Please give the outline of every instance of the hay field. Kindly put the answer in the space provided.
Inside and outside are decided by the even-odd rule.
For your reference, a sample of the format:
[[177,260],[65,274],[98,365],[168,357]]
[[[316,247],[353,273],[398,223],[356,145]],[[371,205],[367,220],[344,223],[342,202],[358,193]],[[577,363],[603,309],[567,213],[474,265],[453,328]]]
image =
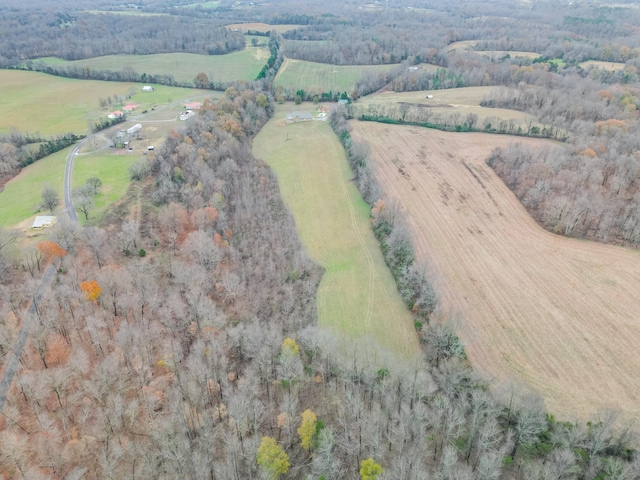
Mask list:
[[[565,418],[588,418],[601,407],[616,407],[628,416],[638,418],[640,356],[637,345],[640,340],[640,326],[637,313],[640,309],[640,251],[556,236],[538,226],[511,192],[485,163],[491,149],[515,140],[506,136],[475,133],[450,133],[433,130],[353,121],[352,138],[370,143],[372,160],[380,182],[390,198],[401,202],[410,224],[418,257],[429,260],[439,280],[443,307],[463,320],[460,335],[472,364],[496,384],[513,379],[525,382],[543,395],[551,412]],[[544,140],[514,139],[544,147]]]
[[[469,87],[426,91],[408,92],[395,92],[389,91],[377,93],[360,98],[354,105],[357,114],[367,113],[369,109],[377,106],[392,107],[398,107],[402,104],[412,104],[421,108],[429,108],[434,114],[449,115],[460,114],[463,118],[472,112],[478,116],[480,129],[484,119],[495,117],[505,121],[514,120],[518,126],[523,126],[531,121],[533,125],[540,126],[536,119],[527,113],[509,109],[482,107],[480,103],[484,96],[496,87],[487,86],[483,87]],[[428,99],[428,95],[432,95],[434,98]]]
[[295,219],[297,231],[312,259],[326,269],[317,293],[319,325],[337,330],[339,336],[365,337],[372,336],[385,348],[409,357],[417,354],[419,347],[411,316],[404,306],[370,227],[370,211],[351,180],[352,175],[343,150],[328,122],[316,121],[287,125],[283,120],[287,111],[313,108],[308,103],[298,106],[290,104],[276,107],[276,114],[263,128],[254,140],[253,151],[257,157],[265,159],[277,175],[282,197]]
[[296,29],[302,27],[302,25],[284,25],[286,24],[271,25],[263,23],[238,23],[236,24],[232,24],[226,25],[226,28],[231,29],[236,29],[242,31],[246,31],[250,30],[263,32],[267,32],[273,30],[282,33],[287,31]]
[[268,59],[269,53],[265,47],[248,47],[243,50],[223,55],[201,55],[186,53],[174,53],[143,55],[110,55],[81,60],[67,61],[52,57],[41,59],[44,63],[52,65],[71,65],[81,67],[88,67],[93,70],[102,70],[121,71],[126,68],[130,67],[139,74],[145,73],[153,75],[167,74],[173,76],[177,82],[193,82],[196,75],[200,72],[206,73],[210,80],[225,82],[230,82],[238,80],[254,80]]
[[590,60],[585,62],[580,63],[579,66],[584,69],[594,68],[598,68],[604,70],[614,71],[618,71],[622,70],[626,67],[626,63],[610,62],[598,61],[594,60]]
[[385,71],[395,67],[396,65],[341,66],[329,64],[324,64],[286,58],[275,79],[274,86],[288,90],[295,91],[299,89],[310,91],[327,92],[331,90],[335,92],[350,92],[366,70],[372,72]]
[[[45,136],[69,132],[80,133],[88,133],[88,122],[107,116],[108,110],[99,110],[99,98],[120,96],[125,97],[133,88],[136,92],[129,101],[139,105],[138,112],[185,98],[194,98],[203,95],[211,95],[211,91],[162,86],[157,86],[153,93],[141,92],[141,85],[137,83],[96,81],[62,78],[36,72],[0,70],[0,134],[8,133],[12,127],[24,132],[38,132]],[[110,110],[116,110],[121,105],[112,105]]]

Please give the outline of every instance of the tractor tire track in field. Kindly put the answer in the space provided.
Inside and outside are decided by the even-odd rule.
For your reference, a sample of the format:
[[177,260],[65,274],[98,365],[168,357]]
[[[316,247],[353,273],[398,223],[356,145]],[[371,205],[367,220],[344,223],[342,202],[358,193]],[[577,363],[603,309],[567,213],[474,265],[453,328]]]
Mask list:
[[[453,315],[461,315],[463,322],[459,332],[473,366],[496,383],[518,379],[543,394],[552,413],[570,418],[590,416],[600,408],[614,406],[630,416],[638,417],[637,400],[640,396],[640,357],[636,345],[640,339],[640,326],[636,320],[640,305],[640,253],[633,250],[562,237],[546,232],[534,222],[520,203],[484,161],[494,147],[517,141],[545,148],[547,141],[481,134],[460,134],[421,129],[416,136],[414,128],[358,122],[352,122],[354,140],[369,142],[375,175],[389,199],[400,202],[412,233],[417,258],[427,260],[437,280],[443,309]],[[446,186],[446,196],[440,192]]]

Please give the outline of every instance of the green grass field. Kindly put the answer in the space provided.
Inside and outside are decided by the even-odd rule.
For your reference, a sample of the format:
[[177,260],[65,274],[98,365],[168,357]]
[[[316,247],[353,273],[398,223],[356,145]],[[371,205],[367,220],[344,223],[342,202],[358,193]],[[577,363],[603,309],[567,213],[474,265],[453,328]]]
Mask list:
[[243,50],[224,55],[201,55],[186,53],[174,53],[143,55],[110,55],[74,61],[68,61],[49,57],[41,59],[44,63],[52,65],[73,65],[81,67],[88,67],[93,70],[103,70],[120,71],[129,66],[139,74],[145,73],[154,75],[163,74],[173,75],[176,81],[183,82],[193,82],[196,75],[200,72],[206,73],[210,80],[225,82],[240,80],[254,80],[266,62],[269,56],[268,50],[263,47],[249,47]]
[[[68,132],[81,133],[88,133],[88,123],[98,118],[104,118],[109,111],[99,109],[99,98],[120,96],[125,97],[131,92],[135,91],[131,99],[125,101],[139,104],[138,112],[182,99],[213,95],[211,91],[162,86],[157,86],[154,91],[149,93],[141,91],[142,85],[138,83],[108,82],[62,78],[36,72],[0,70],[0,134],[8,133],[12,127],[24,132],[38,132],[45,136]],[[109,109],[116,110],[120,105],[113,104]]]
[[[72,176],[72,188],[76,188],[85,184],[87,179],[94,177],[100,178],[103,183],[99,193],[94,197],[95,209],[90,212],[89,216],[90,220],[97,217],[104,211],[106,207],[123,197],[126,194],[130,181],[128,168],[141,157],[137,155],[116,155],[102,152],[88,155],[80,155],[75,158]],[[78,211],[78,218],[84,221],[84,215]]]
[[294,216],[298,232],[312,259],[326,269],[317,294],[319,324],[354,337],[372,336],[385,348],[410,356],[418,352],[418,343],[411,316],[403,304],[370,227],[370,210],[349,178],[353,175],[348,165],[343,149],[328,122],[314,121],[288,125],[283,121],[286,111],[312,108],[307,103],[299,106],[288,104],[276,107],[276,113],[254,140],[253,150],[255,155],[266,160],[276,173],[283,199]]
[[[57,190],[61,203],[63,203],[63,184],[66,158],[70,148],[68,148],[42,159],[23,169],[19,175],[7,183],[4,189],[0,194],[0,227],[12,227],[36,215],[37,208],[41,201],[42,188],[46,185],[51,186]],[[49,215],[49,211],[42,211],[42,215]]]
[[[478,115],[479,126],[484,119],[493,118],[509,121],[513,120],[519,126],[523,128],[531,121],[533,126],[543,127],[532,115],[519,111],[507,109],[482,107],[480,103],[484,96],[496,87],[471,87],[413,92],[385,92],[377,93],[363,97],[354,104],[356,114],[369,113],[370,109],[380,106],[397,108],[403,104],[421,105],[434,114],[449,116],[458,114],[463,118],[472,113]],[[432,95],[431,100],[426,97]]]
[[302,61],[287,58],[281,67],[274,82],[275,86],[291,91],[302,89],[309,91],[316,90],[320,92],[326,92],[330,90],[337,92],[345,91],[349,93],[365,71],[375,72],[391,69],[397,65],[353,66],[341,66]]

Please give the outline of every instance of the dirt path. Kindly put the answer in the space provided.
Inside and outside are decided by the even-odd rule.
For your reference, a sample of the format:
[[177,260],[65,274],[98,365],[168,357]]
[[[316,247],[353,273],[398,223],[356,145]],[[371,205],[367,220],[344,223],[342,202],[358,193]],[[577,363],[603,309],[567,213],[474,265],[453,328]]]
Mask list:
[[640,252],[627,249],[560,237],[545,231],[537,225],[510,191],[484,162],[494,147],[516,141],[527,141],[543,147],[544,141],[483,134],[461,134],[354,121],[353,138],[369,142],[378,178],[389,197],[401,203],[410,223],[418,257],[428,260],[437,276],[444,310],[462,318],[461,336],[474,367],[498,383],[511,379],[524,381],[543,394],[551,411],[567,418],[591,416],[598,408],[613,406],[631,416],[640,417],[637,400],[640,396],[640,355],[635,347],[640,337],[640,323],[637,319],[640,303]]

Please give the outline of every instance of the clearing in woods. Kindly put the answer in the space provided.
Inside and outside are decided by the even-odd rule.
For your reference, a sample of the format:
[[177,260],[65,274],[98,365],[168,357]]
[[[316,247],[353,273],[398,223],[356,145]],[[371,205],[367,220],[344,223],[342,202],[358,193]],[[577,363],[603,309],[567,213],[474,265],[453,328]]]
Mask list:
[[411,315],[404,306],[371,229],[369,208],[350,179],[353,175],[348,165],[343,149],[328,122],[312,121],[288,125],[284,121],[285,112],[299,109],[311,110],[309,104],[298,106],[289,104],[276,107],[275,115],[262,129],[254,140],[253,151],[257,157],[265,159],[277,175],[282,197],[293,215],[297,230],[312,259],[326,269],[317,293],[319,326],[334,328],[339,334],[343,332],[355,337],[372,336],[384,347],[409,357],[418,353],[419,349]]
[[473,367],[498,384],[511,379],[523,380],[544,396],[551,412],[569,418],[588,418],[601,407],[615,407],[628,416],[638,417],[637,401],[640,396],[640,355],[637,347],[640,337],[637,313],[640,309],[640,252],[624,248],[557,236],[542,229],[485,162],[493,148],[517,141],[545,147],[547,141],[477,133],[451,133],[434,130],[353,121],[352,138],[370,144],[371,161],[380,182],[389,199],[400,202],[410,224],[417,256],[428,261],[437,277],[444,311],[460,316],[463,322],[459,332]]
[[293,92],[301,89],[308,91],[327,92],[331,90],[335,93],[345,91],[349,93],[365,72],[374,72],[390,70],[398,65],[373,65],[343,66],[303,61],[286,58],[275,78],[274,86]]
[[356,114],[370,113],[381,106],[387,109],[391,107],[398,108],[404,104],[417,111],[428,111],[432,114],[447,117],[459,115],[462,120],[469,114],[474,114],[478,116],[477,128],[483,128],[485,119],[497,127],[500,121],[508,122],[512,121],[525,130],[528,125],[543,127],[533,116],[524,112],[509,109],[484,107],[479,104],[487,94],[498,87],[480,86],[425,91],[403,92],[386,91],[365,96],[354,103]]
[[604,70],[615,71],[619,71],[625,69],[626,65],[625,63],[611,62],[600,61],[592,60],[583,62],[578,65],[584,69],[594,68],[598,68]]
[[265,33],[274,30],[280,33],[296,29],[303,26],[301,25],[292,25],[286,24],[271,25],[263,23],[240,23],[238,24],[232,24],[226,25],[226,28],[234,30],[245,31],[243,32],[252,31],[257,31]]
[[248,47],[240,51],[222,55],[202,55],[187,53],[173,53],[142,55],[109,55],[73,61],[68,61],[53,57],[47,57],[40,60],[46,64],[58,66],[74,66],[82,68],[87,67],[92,70],[98,71],[102,70],[121,71],[126,68],[130,68],[139,74],[162,75],[171,74],[177,82],[194,82],[195,76],[200,72],[207,73],[210,81],[221,82],[231,82],[239,80],[251,81],[255,79],[266,62],[269,56],[268,50],[263,47]]

